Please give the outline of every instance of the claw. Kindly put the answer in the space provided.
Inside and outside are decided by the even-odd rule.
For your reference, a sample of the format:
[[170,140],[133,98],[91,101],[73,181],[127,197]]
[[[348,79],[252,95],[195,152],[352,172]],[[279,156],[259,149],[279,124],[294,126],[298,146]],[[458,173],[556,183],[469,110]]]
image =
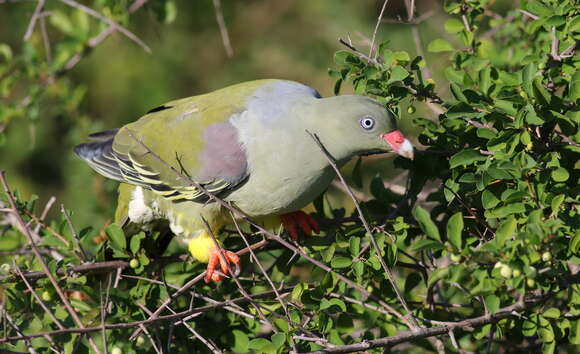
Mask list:
[[[224,279],[224,277],[230,274],[228,267],[229,263],[230,267],[234,266],[233,270],[235,275],[239,274],[240,270],[240,260],[239,256],[235,253],[227,250],[222,250],[223,254],[223,260],[220,256],[220,252],[218,248],[214,248],[209,252],[211,252],[206,272],[204,279],[206,283],[213,281],[218,282]],[[217,270],[218,264],[221,271]]]
[[292,240],[296,241],[299,239],[298,226],[304,234],[309,236],[315,233],[320,233],[320,228],[316,220],[311,216],[302,211],[297,211],[282,215],[281,218],[284,227],[288,232]]

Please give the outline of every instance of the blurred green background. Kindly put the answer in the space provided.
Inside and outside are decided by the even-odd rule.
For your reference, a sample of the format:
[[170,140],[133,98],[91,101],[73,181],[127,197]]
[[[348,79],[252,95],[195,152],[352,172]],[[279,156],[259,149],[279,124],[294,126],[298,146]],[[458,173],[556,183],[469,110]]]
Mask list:
[[[344,48],[337,39],[350,37],[355,45],[366,53],[383,1],[360,0],[354,1],[319,0],[267,0],[222,1],[223,14],[234,52],[232,58],[226,55],[212,0],[188,1],[150,1],[122,23],[152,48],[150,54],[121,34],[115,33],[90,52],[65,76],[48,85],[38,104],[18,114],[13,110],[38,88],[43,73],[62,65],[78,47],[75,41],[84,42],[106,28],[102,22],[55,0],[47,0],[46,11],[50,14],[46,23],[47,36],[51,45],[49,61],[40,30],[36,29],[29,41],[24,42],[23,38],[36,5],[34,1],[0,1],[0,42],[9,45],[15,58],[12,63],[17,66],[19,61],[37,60],[40,74],[25,74],[0,97],[4,101],[0,107],[0,132],[4,129],[4,138],[0,150],[0,168],[6,170],[13,188],[18,188],[24,198],[37,194],[42,206],[51,195],[73,212],[77,225],[93,225],[99,228],[113,216],[117,183],[100,177],[72,153],[73,146],[83,141],[88,133],[116,127],[134,120],[150,109],[169,100],[203,93],[242,81],[264,78],[279,78],[299,81],[317,89],[324,95],[333,95],[334,79],[328,75],[328,69],[333,67],[333,53]],[[403,0],[393,0],[388,2],[383,20],[377,32],[376,44],[389,39],[391,48],[417,53],[410,25],[400,22],[408,17]],[[450,37],[442,30],[445,18],[439,1],[416,1],[417,16],[428,18],[417,26],[424,48],[435,37]],[[81,2],[88,6],[125,10],[133,2],[99,0]],[[429,54],[426,59],[432,73],[437,73],[438,63],[446,54]],[[404,112],[401,124],[403,131],[413,132],[411,115]],[[413,116],[433,117],[429,110],[420,106]],[[10,63],[4,63],[0,81],[10,73]],[[87,37],[76,38],[76,26],[83,28]],[[381,163],[369,173],[387,169],[390,164]],[[62,17],[71,17],[70,23],[63,23]],[[351,88],[344,86],[343,93]]]

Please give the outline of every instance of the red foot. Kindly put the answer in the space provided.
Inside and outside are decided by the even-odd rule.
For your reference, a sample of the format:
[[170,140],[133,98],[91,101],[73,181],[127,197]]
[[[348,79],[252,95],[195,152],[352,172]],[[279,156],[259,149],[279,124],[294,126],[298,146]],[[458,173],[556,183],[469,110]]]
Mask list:
[[282,223],[292,239],[292,240],[296,241],[299,239],[298,226],[303,232],[303,233],[309,236],[313,233],[320,233],[320,228],[316,220],[311,216],[302,211],[297,211],[295,212],[288,213],[281,216]]
[[[222,250],[224,259],[224,262],[220,256],[220,252],[217,248],[213,248],[211,252],[206,272],[204,279],[206,283],[213,281],[219,282],[225,278],[223,277],[229,275],[229,270],[227,264],[228,262],[233,271],[237,274],[240,270],[240,259],[238,255],[230,251]],[[218,270],[218,272],[215,271],[219,264],[222,275]]]

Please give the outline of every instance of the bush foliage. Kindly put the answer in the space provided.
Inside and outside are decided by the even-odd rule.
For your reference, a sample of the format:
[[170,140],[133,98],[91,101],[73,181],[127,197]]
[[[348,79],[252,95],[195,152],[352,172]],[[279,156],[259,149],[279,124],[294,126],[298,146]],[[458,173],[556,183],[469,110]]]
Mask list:
[[[329,74],[336,79],[335,92],[350,84],[357,93],[374,96],[402,118],[419,108],[437,118],[415,118],[422,147],[413,161],[397,158],[394,165],[409,172],[406,191],[393,191],[379,175],[370,181],[369,196],[350,216],[323,196],[314,202],[316,216],[325,227],[322,233],[304,241],[300,248],[262,229],[242,226],[250,244],[256,243],[255,260],[244,257],[244,268],[238,279],[208,285],[196,281],[206,266],[183,259],[181,250],[160,233],[126,232],[114,223],[99,230],[81,229],[77,232],[68,215],[44,222],[39,218],[35,200],[24,201],[15,193],[17,214],[11,206],[9,193],[4,195],[1,235],[2,281],[3,336],[0,348],[18,351],[93,351],[95,346],[104,352],[199,352],[224,350],[236,352],[378,351],[406,342],[416,351],[518,351],[533,348],[548,353],[557,350],[573,352],[580,341],[580,289],[579,280],[580,230],[578,179],[580,76],[575,51],[580,29],[578,1],[558,0],[520,1],[519,7],[497,14],[491,1],[446,1],[443,8],[450,16],[443,26],[448,35],[431,41],[424,48],[445,63],[445,82],[435,82],[424,59],[383,43],[368,55],[346,41],[347,50],[335,53],[336,66]],[[7,46],[0,46],[0,95],[7,98],[26,80],[48,73],[58,76],[76,54],[85,52],[93,31],[84,12],[54,13],[50,23],[64,33],[49,68],[32,46],[16,57]],[[52,99],[65,99],[70,110],[77,110],[84,93],[72,83],[62,79],[58,85],[27,85],[29,97],[19,105],[0,104],[0,124],[8,126],[12,120],[34,115]],[[29,249],[25,230],[37,243],[50,272],[56,278],[58,288],[45,275],[38,259]],[[129,14],[125,7],[101,2],[101,11],[122,24]],[[154,6],[160,17],[171,18],[174,3],[157,1]],[[226,239],[227,249],[245,249],[248,245],[240,236]],[[355,164],[351,180],[361,188],[361,163]],[[59,288],[88,333],[84,332],[57,292]],[[147,320],[163,303],[169,303],[157,321]],[[412,26],[417,17],[412,11],[408,19]],[[139,327],[146,330],[131,338]],[[224,232],[237,234],[234,227]]]

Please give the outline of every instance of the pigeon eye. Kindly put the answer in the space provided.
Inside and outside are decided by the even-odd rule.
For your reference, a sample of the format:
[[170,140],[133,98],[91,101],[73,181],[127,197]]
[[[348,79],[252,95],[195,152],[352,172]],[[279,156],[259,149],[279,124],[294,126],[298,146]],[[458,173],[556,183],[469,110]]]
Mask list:
[[363,129],[368,130],[372,129],[374,127],[375,123],[375,119],[369,116],[366,116],[360,119],[360,124]]

